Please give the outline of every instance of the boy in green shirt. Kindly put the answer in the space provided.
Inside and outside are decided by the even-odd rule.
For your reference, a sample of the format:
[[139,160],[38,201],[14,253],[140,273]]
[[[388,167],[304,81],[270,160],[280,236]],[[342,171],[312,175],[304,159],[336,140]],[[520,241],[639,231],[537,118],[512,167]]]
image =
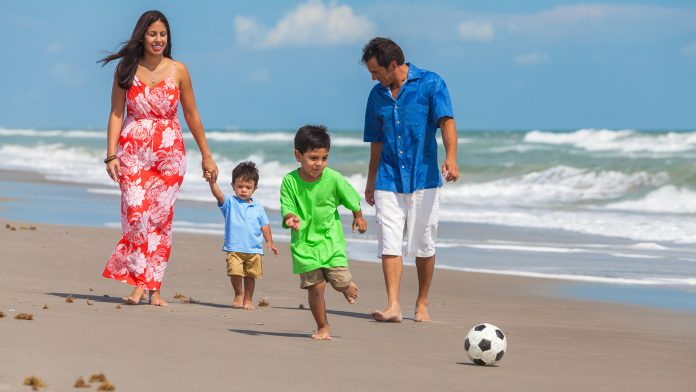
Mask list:
[[300,163],[300,167],[284,176],[280,191],[281,214],[284,228],[291,228],[291,250],[294,274],[300,274],[300,287],[308,290],[308,299],[311,310],[317,324],[317,330],[311,337],[317,340],[331,340],[330,329],[327,319],[324,293],[327,281],[336,290],[342,293],[350,304],[354,303],[358,297],[358,289],[348,269],[348,261],[345,250],[346,244],[337,208],[340,204],[352,211],[354,219],[352,225],[353,233],[357,229],[361,234],[365,232],[367,226],[361,211],[359,194],[340,173],[326,167],[330,148],[330,139],[326,127],[306,125],[298,130],[294,138],[295,158]]

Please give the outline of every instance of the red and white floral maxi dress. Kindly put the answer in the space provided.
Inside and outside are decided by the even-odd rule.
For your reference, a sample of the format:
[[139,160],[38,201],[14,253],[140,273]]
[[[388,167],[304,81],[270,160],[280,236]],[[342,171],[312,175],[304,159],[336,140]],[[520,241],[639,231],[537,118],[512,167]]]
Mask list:
[[123,235],[106,265],[103,276],[148,290],[159,290],[166,269],[171,247],[171,231],[174,205],[186,168],[185,149],[178,116],[179,90],[170,75],[152,88],[135,76],[132,85],[126,94],[127,116],[124,122],[118,143],[117,154],[120,165],[121,217]]

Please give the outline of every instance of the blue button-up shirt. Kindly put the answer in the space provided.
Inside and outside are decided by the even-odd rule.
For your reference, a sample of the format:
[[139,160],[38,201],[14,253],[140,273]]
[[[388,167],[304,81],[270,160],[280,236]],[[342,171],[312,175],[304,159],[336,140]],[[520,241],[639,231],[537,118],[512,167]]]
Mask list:
[[235,196],[225,195],[225,200],[223,204],[217,204],[225,218],[225,238],[223,247],[223,251],[234,252],[263,254],[263,236],[261,228],[269,223],[263,207],[253,201],[250,203]]
[[400,193],[411,193],[417,190],[440,187],[442,180],[438,165],[436,133],[440,119],[444,117],[454,117],[447,87],[443,79],[435,73],[418,68],[410,63],[409,67],[407,79],[401,87],[396,99],[392,98],[391,90],[379,83],[371,90],[366,107],[364,135],[364,142],[383,142],[382,149],[376,180],[376,189]]

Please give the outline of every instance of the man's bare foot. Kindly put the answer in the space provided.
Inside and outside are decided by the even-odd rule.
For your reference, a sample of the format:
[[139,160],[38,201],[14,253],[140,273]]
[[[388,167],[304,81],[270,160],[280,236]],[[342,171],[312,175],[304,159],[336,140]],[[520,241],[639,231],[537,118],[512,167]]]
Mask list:
[[317,340],[332,340],[331,336],[330,335],[330,330],[327,326],[326,328],[321,328],[313,333],[312,335],[312,339]]
[[358,297],[358,289],[357,285],[353,282],[351,282],[348,288],[344,291],[343,292],[344,297],[345,297],[349,304],[354,304],[356,301]]
[[232,304],[232,308],[239,309],[243,308],[243,295],[238,295],[240,296],[235,296]]
[[385,322],[391,322],[398,323],[402,322],[403,318],[402,313],[397,309],[387,309],[383,311],[375,311],[370,314],[376,321]]
[[161,298],[159,291],[155,292],[153,292],[150,296],[150,305],[157,306],[165,307],[169,305],[168,304],[167,302]]
[[427,307],[423,307],[423,308],[419,310],[418,307],[416,310],[414,320],[416,322],[431,322],[431,320],[428,312]]
[[249,302],[245,302],[243,306],[243,309],[246,310],[254,310],[257,308],[252,304],[254,303]]

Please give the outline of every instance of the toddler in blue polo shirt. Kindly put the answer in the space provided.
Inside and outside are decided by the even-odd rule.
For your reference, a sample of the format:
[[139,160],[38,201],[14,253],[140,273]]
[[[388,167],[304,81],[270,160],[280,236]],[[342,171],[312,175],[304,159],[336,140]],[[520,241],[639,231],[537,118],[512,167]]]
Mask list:
[[210,174],[206,173],[205,178],[209,183],[212,192],[225,219],[225,238],[222,250],[227,253],[227,273],[230,278],[235,294],[232,307],[248,310],[255,309],[252,300],[256,279],[262,277],[262,258],[263,252],[262,237],[266,241],[270,250],[277,256],[278,252],[273,242],[269,222],[263,207],[255,202],[252,195],[257,188],[259,178],[259,174],[255,164],[249,161],[240,163],[232,171],[232,185],[235,195],[224,195]]

